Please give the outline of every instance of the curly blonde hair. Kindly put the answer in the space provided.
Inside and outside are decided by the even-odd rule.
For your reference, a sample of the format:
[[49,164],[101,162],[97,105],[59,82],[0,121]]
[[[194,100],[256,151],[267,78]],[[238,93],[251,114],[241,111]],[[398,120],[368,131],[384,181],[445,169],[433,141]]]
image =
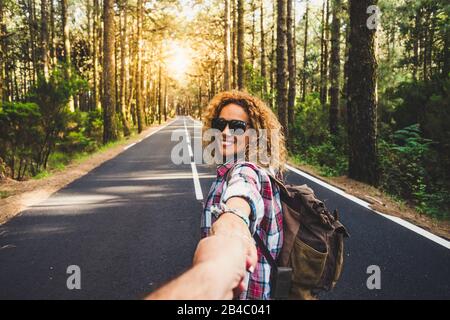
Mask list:
[[[247,93],[248,92],[234,90],[222,92],[213,97],[206,109],[204,110],[202,118],[203,122],[203,133],[211,128],[212,119],[218,117],[222,109],[229,104],[236,104],[244,108],[248,115],[250,128],[252,128],[257,132],[258,136],[257,146],[258,152],[261,147],[260,134],[260,130],[265,129],[267,134],[267,141],[263,141],[267,146],[267,150],[268,154],[273,161],[268,164],[261,163],[259,160],[257,164],[263,167],[269,167],[281,173],[285,170],[286,157],[287,153],[285,143],[285,138],[283,134],[282,126],[273,112],[262,100]],[[208,145],[212,141],[203,141],[204,145]],[[271,154],[272,150],[279,154],[275,155]]]

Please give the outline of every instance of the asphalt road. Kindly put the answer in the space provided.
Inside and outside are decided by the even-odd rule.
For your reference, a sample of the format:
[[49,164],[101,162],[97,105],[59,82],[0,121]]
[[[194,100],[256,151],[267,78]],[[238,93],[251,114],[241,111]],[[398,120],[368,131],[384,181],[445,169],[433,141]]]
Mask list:
[[[0,299],[138,299],[187,268],[190,264],[199,236],[199,222],[201,210],[201,194],[206,195],[214,176],[214,168],[198,163],[197,168],[202,192],[194,188],[191,164],[174,164],[171,160],[171,151],[178,141],[171,141],[172,132],[177,129],[184,130],[185,121],[192,138],[192,146],[199,140],[193,129],[195,124],[191,119],[179,117],[176,121],[70,184],[41,203],[32,207],[0,227]],[[351,233],[351,238],[346,241],[346,258],[342,277],[334,291],[321,295],[321,299],[450,299],[450,250],[343,197],[291,171],[287,176],[288,182],[300,184],[307,183],[331,209],[337,208],[341,214],[341,219]],[[81,273],[81,290],[68,290],[66,283],[68,277],[67,268],[71,265],[79,266]],[[378,265],[381,271],[381,289],[369,290],[366,285],[369,265]]]

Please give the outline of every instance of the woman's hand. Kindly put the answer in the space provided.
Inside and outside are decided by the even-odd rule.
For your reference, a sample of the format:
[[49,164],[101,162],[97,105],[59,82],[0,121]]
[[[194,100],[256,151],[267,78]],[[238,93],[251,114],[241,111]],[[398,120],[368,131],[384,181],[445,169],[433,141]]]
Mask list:
[[205,270],[214,275],[214,285],[219,293],[220,299],[229,299],[233,298],[233,292],[243,290],[243,282],[245,278],[247,263],[247,244],[240,238],[235,236],[222,234],[219,233],[206,238],[202,239],[198,245],[194,255],[193,266],[204,266]]
[[247,262],[247,252],[248,248],[246,242],[240,237],[233,235],[218,234],[202,239],[199,243],[195,252],[193,262],[193,266],[187,271],[177,278],[148,296],[147,299],[161,299],[168,300],[189,299],[232,299],[234,294],[237,290],[242,289],[242,285],[245,278]]
[[[248,271],[253,272],[257,262],[257,253],[255,245],[248,227],[242,219],[233,213],[224,213],[219,218],[212,226],[212,234],[217,235],[222,235],[240,238],[244,245],[245,245],[246,265]],[[250,207],[245,199],[239,198],[230,198],[226,204],[229,208],[239,209],[242,213],[250,215]],[[241,291],[245,289],[245,284],[241,283],[239,287]]]

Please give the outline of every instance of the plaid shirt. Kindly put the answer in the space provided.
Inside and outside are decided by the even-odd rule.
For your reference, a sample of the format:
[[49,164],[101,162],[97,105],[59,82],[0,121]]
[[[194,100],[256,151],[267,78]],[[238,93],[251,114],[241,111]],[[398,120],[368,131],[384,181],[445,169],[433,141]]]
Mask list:
[[[226,203],[229,198],[236,197],[240,197],[247,200],[251,209],[250,220],[250,233],[257,232],[274,258],[277,258],[282,246],[283,240],[283,233],[282,210],[278,187],[273,186],[266,171],[248,162],[239,161],[239,162],[231,161],[222,165],[218,166],[216,180],[212,185],[204,206],[201,223],[202,238],[208,236],[211,225],[215,222],[215,218],[211,213],[211,206]],[[241,293],[239,299],[270,299],[270,275],[271,267],[263,255],[259,248],[257,248],[258,260],[255,270],[252,274],[247,273],[246,278],[247,284],[247,290]],[[226,181],[226,172],[233,167],[232,176],[228,177],[228,184]]]

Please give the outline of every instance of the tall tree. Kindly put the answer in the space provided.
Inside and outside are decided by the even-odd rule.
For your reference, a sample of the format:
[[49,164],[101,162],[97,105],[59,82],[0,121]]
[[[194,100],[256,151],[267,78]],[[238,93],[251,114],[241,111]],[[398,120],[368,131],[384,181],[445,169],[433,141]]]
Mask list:
[[48,20],[48,5],[47,0],[41,0],[41,59],[42,71],[46,80],[49,76],[49,43]]
[[143,10],[143,4],[142,0],[138,0],[137,3],[136,13],[137,17],[137,53],[136,60],[137,58],[136,65],[137,63],[136,70],[137,74],[136,75],[137,79],[136,86],[137,84],[136,91],[136,109],[137,115],[138,133],[142,132],[143,128],[143,116],[142,109],[143,111],[142,96],[142,81],[143,77],[142,70],[142,52],[143,48],[142,41],[143,43],[142,36]]
[[260,61],[261,67],[261,77],[263,82],[262,89],[262,95],[264,98],[267,93],[267,80],[266,53],[265,45],[264,12],[264,0],[260,0],[260,55],[261,63]]
[[252,17],[251,34],[251,38],[250,57],[250,63],[253,68],[255,67],[256,55],[256,48],[255,44],[256,40],[256,7],[255,0],[251,0],[251,7]]
[[66,67],[65,65],[67,76],[70,76],[71,56],[70,35],[70,33],[68,21],[68,1],[66,0],[61,0],[61,15],[63,40],[64,56]]
[[120,61],[121,65],[120,78],[120,105],[122,124],[125,137],[130,135],[130,131],[127,114],[127,103],[126,101],[128,73],[128,55],[127,57],[128,49],[127,25],[128,23],[128,0],[122,0],[121,5],[120,30],[121,28],[120,47],[121,45],[120,54],[121,52]]
[[330,80],[331,84],[330,91],[330,108],[329,127],[330,133],[334,135],[337,134],[338,129],[339,107],[339,102],[340,96],[339,94],[340,84],[339,80],[340,76],[340,34],[341,16],[340,18],[342,4],[340,0],[332,0],[332,10],[333,18],[331,28],[331,50],[330,73]]
[[4,94],[5,88],[4,90],[5,72],[5,49],[4,51],[5,46],[4,46],[6,35],[6,25],[4,19],[4,1],[0,1],[0,102],[4,100]]
[[303,60],[302,81],[302,101],[305,101],[306,96],[307,84],[307,70],[306,70],[308,62],[307,59],[308,36],[309,20],[309,0],[306,0],[306,9],[304,17],[305,23],[304,37],[303,50]]
[[103,5],[104,38],[103,47],[103,87],[104,85],[102,102],[104,124],[103,125],[103,142],[106,143],[117,139],[117,130],[115,110],[116,106],[115,83],[116,83],[115,74],[115,37],[114,4],[114,0],[104,0]]
[[245,30],[244,21],[244,13],[245,15],[244,6],[244,0],[237,0],[237,15],[238,13],[237,22],[237,57],[238,61],[237,68],[237,81],[238,89],[240,90],[244,89],[245,84],[244,83],[244,67],[245,63],[244,50],[244,34]]
[[289,80],[288,82],[289,86],[288,93],[288,121],[290,130],[288,143],[291,147],[293,143],[293,136],[292,132],[294,121],[294,112],[296,96],[296,67],[295,60],[296,50],[294,32],[295,25],[293,16],[295,11],[293,4],[293,0],[287,0],[287,43],[288,65]]
[[369,17],[367,13],[368,6],[377,4],[377,0],[350,0],[350,23],[348,85],[348,123],[349,149],[349,177],[364,182],[375,185],[378,183],[377,148],[377,130],[376,126],[377,110],[377,95],[376,91],[377,85],[377,65],[375,45],[375,41],[376,29],[368,27],[367,22]]
[[[71,55],[70,34],[68,20],[68,4],[67,0],[61,0],[61,15],[63,39],[64,51],[65,73],[68,80],[71,76]],[[73,97],[70,97],[69,102],[69,107],[71,111],[74,111],[74,102]]]
[[273,109],[275,109],[276,98],[274,93],[275,93],[276,63],[276,44],[275,40],[276,26],[276,10],[277,2],[273,0],[272,5],[272,18],[271,33],[271,37],[270,64],[270,84],[271,99],[270,101],[272,110]]
[[321,103],[324,107],[328,99],[327,98],[328,74],[328,54],[329,24],[329,0],[324,0],[323,4],[322,15],[321,38],[321,57],[320,62],[321,60],[320,67],[320,97]]
[[[30,85],[34,86],[36,82],[37,60],[36,36],[38,35],[37,25],[35,11],[35,5],[33,0],[27,0],[26,6],[28,10],[27,14],[29,37],[28,41],[29,45],[28,46],[31,50],[31,61],[32,63],[30,72],[31,74],[31,81]],[[14,75],[15,69],[13,67],[12,73],[12,77],[16,78]],[[12,93],[15,90],[11,90]]]
[[231,87],[230,81],[231,75],[231,29],[230,0],[225,0],[224,5],[225,6],[224,11],[224,29],[225,27],[224,34],[224,90],[228,91]]
[[286,0],[277,0],[277,82],[276,86],[277,92],[277,98],[278,118],[283,128],[283,132],[287,140],[288,138],[288,122],[287,105],[288,101],[287,92],[287,77],[288,75],[287,68],[287,5]]
[[159,124],[161,124],[162,118],[162,106],[163,102],[162,92],[162,71],[161,62],[159,62],[158,69],[159,67],[158,74],[158,120]]
[[51,63],[54,67],[57,63],[57,58],[56,45],[57,47],[56,35],[55,18],[56,12],[55,7],[54,0],[50,0],[50,51]]
[[238,63],[237,58],[237,13],[236,0],[229,0],[232,4],[232,87],[233,89],[237,88],[237,72],[238,66],[237,68]]
[[99,43],[101,38],[100,25],[100,11],[99,0],[93,0],[94,5],[93,12],[93,49],[92,53],[93,67],[93,92],[94,108],[97,109],[100,107],[100,100],[99,98],[100,94],[99,85],[99,81],[98,77],[99,73],[98,68],[99,70]]

